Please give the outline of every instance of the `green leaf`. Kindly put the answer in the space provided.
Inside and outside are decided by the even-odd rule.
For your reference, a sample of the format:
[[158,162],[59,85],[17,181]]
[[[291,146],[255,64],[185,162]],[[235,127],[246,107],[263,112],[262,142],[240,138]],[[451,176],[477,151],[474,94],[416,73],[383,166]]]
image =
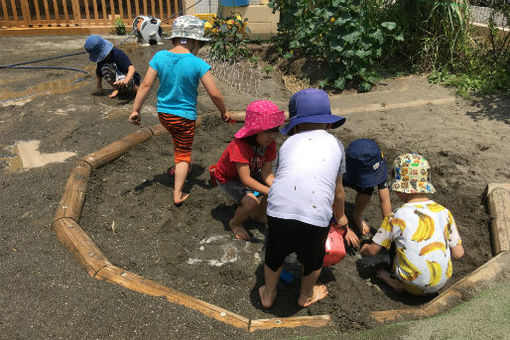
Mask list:
[[404,41],[404,36],[402,32],[400,32],[396,37],[395,35],[395,40],[400,41]]
[[346,35],[342,36],[342,39],[347,42],[353,44],[358,41],[361,35],[362,34],[358,31],[355,31],[351,33]]
[[323,88],[327,86],[328,82],[326,79],[324,79],[320,81],[319,82],[318,84],[320,88]]
[[369,92],[371,89],[372,85],[370,83],[364,82],[360,84],[358,88],[358,92],[362,93]]
[[346,83],[346,79],[342,77],[340,77],[336,79],[334,83],[335,88],[340,89],[338,90],[343,90],[345,87]]
[[292,58],[293,54],[292,52],[288,52],[284,54],[283,57],[284,59],[288,59]]
[[386,28],[391,31],[391,30],[395,29],[396,25],[396,23],[394,22],[385,22],[381,23],[381,26]]

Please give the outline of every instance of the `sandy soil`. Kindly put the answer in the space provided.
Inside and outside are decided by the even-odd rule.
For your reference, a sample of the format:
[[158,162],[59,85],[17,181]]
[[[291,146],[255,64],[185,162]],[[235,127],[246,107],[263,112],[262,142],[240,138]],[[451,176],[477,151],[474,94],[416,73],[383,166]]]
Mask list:
[[[75,75],[66,71],[38,71],[2,70],[0,74],[0,137],[2,168],[0,212],[3,226],[0,241],[0,260],[3,269],[1,299],[7,302],[0,307],[2,328],[12,337],[67,337],[78,333],[85,337],[174,337],[178,334],[192,338],[209,338],[213,332],[221,332],[231,339],[245,333],[177,306],[90,278],[53,235],[50,224],[72,164],[70,160],[30,169],[24,168],[17,155],[16,142],[38,140],[40,153],[74,152],[81,157],[136,130],[127,120],[133,97],[112,98],[92,96],[96,80],[88,79],[53,90],[53,94],[19,100],[7,91],[21,91],[16,95],[30,93],[30,88],[42,82],[58,83]],[[373,265],[361,260],[355,250],[340,263],[323,271],[320,280],[327,284],[330,294],[326,299],[307,309],[299,309],[295,302],[298,293],[300,269],[298,264],[288,263],[286,268],[296,276],[293,283],[281,283],[279,296],[273,308],[265,310],[261,308],[256,292],[262,281],[264,231],[255,223],[249,225],[254,242],[235,241],[226,224],[236,207],[218,189],[209,185],[207,166],[214,164],[241,124],[224,124],[201,88],[199,104],[202,122],[195,138],[192,171],[186,184],[191,196],[181,208],[171,205],[172,179],[167,172],[173,157],[169,136],[155,137],[92,174],[80,224],[113,264],[250,318],[331,314],[335,325],[332,330],[339,333],[373,327],[374,323],[369,317],[369,311],[417,306],[429,300],[393,295],[373,275]],[[499,97],[469,101],[458,99],[455,103],[441,106],[428,105],[388,111],[346,112],[347,124],[332,132],[346,145],[355,138],[374,137],[390,161],[403,152],[419,152],[427,157],[433,168],[433,182],[439,192],[433,198],[450,209],[457,220],[467,256],[454,263],[453,283],[491,258],[489,223],[484,196],[487,183],[509,181],[510,100]],[[42,39],[20,38],[15,39],[0,38],[0,44],[11,48],[2,52],[0,65],[75,51],[80,48],[84,38]],[[292,93],[285,88],[283,80],[276,73],[263,80],[259,98],[241,94],[219,81],[229,109],[242,110],[253,99],[273,99],[284,108]],[[430,96],[440,96],[452,92],[429,84],[421,77],[383,81],[371,95],[387,102],[404,97],[407,92],[394,90],[406,86]],[[123,47],[143,76],[148,60],[159,47],[141,48],[132,43]],[[320,330],[302,328],[258,333],[259,337],[282,337],[319,334]],[[154,92],[145,104],[142,126],[157,124]],[[44,64],[84,68],[91,65],[83,55]],[[377,226],[381,219],[375,196],[366,213],[366,218],[372,226]],[[347,189],[348,213],[352,210],[354,191]],[[345,93],[331,99],[341,109],[342,99],[353,93]],[[36,50],[27,59],[25,51]],[[394,207],[399,205],[397,198],[392,196]]]

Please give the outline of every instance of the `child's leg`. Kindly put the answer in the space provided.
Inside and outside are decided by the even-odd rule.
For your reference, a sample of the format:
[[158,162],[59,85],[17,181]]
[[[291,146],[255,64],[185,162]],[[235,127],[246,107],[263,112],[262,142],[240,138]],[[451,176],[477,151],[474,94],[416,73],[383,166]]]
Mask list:
[[266,213],[267,207],[267,199],[264,195],[264,197],[262,197],[260,201],[257,209],[251,214],[250,218],[266,226],[267,224],[267,217]]
[[308,275],[302,277],[299,299],[298,297],[298,305],[302,307],[307,307],[316,302],[324,298],[328,295],[328,291],[326,285],[315,285],[320,275],[322,268],[313,271]]
[[243,225],[244,222],[249,219],[251,215],[259,209],[259,203],[256,197],[251,193],[249,193],[242,198],[239,205],[236,210],[234,216],[229,223],[230,227],[238,239],[249,240],[249,235]]
[[188,162],[183,161],[176,164],[175,168],[174,187],[174,204],[178,205],[183,203],[189,196],[189,194],[183,194],[182,189],[186,178],[188,173],[189,166]]
[[395,278],[393,278],[389,272],[385,270],[381,269],[379,269],[376,274],[376,276],[385,282],[389,286],[396,291],[400,293],[405,291],[405,289],[399,280]]
[[282,264],[276,271],[271,270],[265,263],[264,268],[264,275],[265,285],[259,288],[259,294],[263,308],[269,308],[272,306],[277,295],[277,287],[283,266]]
[[371,196],[361,192],[356,193],[354,212],[353,215],[354,221],[358,227],[362,235],[367,235],[370,231],[370,227],[366,221],[362,219],[362,214],[364,210],[367,206],[370,201]]

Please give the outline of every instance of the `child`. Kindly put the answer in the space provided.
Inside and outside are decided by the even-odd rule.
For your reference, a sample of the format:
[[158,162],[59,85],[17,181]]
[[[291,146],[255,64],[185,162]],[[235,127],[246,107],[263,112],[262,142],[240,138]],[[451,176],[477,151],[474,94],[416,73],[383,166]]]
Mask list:
[[325,250],[325,243],[328,235],[331,217],[335,217],[337,223],[335,227],[345,227],[348,221],[344,213],[344,189],[342,183],[342,176],[345,171],[345,157],[342,143],[325,130],[329,128],[337,128],[345,122],[345,117],[331,115],[328,93],[318,89],[305,89],[293,95],[289,102],[290,122],[282,129],[282,133],[291,135],[281,147],[278,156],[274,181],[269,192],[267,213],[268,223],[268,233],[264,269],[265,285],[259,288],[259,294],[263,308],[271,307],[277,295],[277,286],[283,266],[284,258],[295,251],[298,259],[303,265],[303,273],[299,297],[297,302],[300,307],[307,307],[329,294],[325,285],[315,285],[321,272]]
[[99,95],[103,94],[102,83],[103,78],[112,86],[114,90],[108,97],[112,98],[116,97],[120,90],[131,90],[137,92],[140,81],[140,76],[136,71],[130,60],[124,52],[119,49],[113,47],[111,42],[97,35],[90,35],[86,41],[84,47],[89,54],[90,61],[97,63],[96,71],[97,85],[96,93]]
[[[249,235],[242,224],[250,218],[266,224],[265,209],[269,188],[272,184],[274,177],[272,172],[273,162],[276,157],[276,144],[275,139],[279,128],[285,121],[284,112],[279,110],[278,106],[270,101],[260,99],[249,104],[246,109],[245,125],[235,134],[235,138],[228,146],[219,159],[214,173],[220,189],[239,204],[229,224],[236,238],[245,240],[249,240]],[[257,192],[265,196],[259,200],[256,196]]]
[[393,175],[394,179],[391,187],[405,204],[386,217],[377,233],[373,238],[373,243],[364,245],[361,249],[361,254],[365,256],[374,256],[385,246],[388,250],[393,242],[396,250],[396,259],[392,260],[394,276],[387,271],[379,270],[377,276],[398,292],[406,291],[415,295],[422,295],[439,291],[452,275],[452,266],[451,257],[458,259],[463,256],[464,251],[456,225],[452,215],[448,209],[429,199],[427,195],[436,192],[430,181],[430,167],[428,161],[418,154],[405,154],[398,157],[394,162]]
[[149,63],[149,67],[135,99],[132,112],[128,119],[135,125],[139,125],[141,121],[140,111],[147,96],[156,78],[159,78],[160,83],[157,94],[157,109],[160,122],[170,133],[173,138],[175,167],[174,176],[174,192],[173,203],[179,207],[189,196],[181,191],[188,173],[191,156],[192,145],[195,132],[197,114],[196,110],[199,80],[201,81],[211,99],[220,112],[222,117],[226,122],[231,116],[227,112],[222,95],[215,83],[208,64],[200,58],[195,56],[204,41],[210,40],[204,37],[204,22],[198,18],[190,15],[186,15],[177,18],[172,25],[172,33],[171,38],[174,46],[170,51],[165,50],[157,52]]
[[[377,186],[378,190],[381,211],[383,218],[391,213],[391,203],[389,190],[386,183],[388,170],[386,161],[380,149],[375,141],[370,139],[356,139],[346,148],[346,173],[343,179],[343,186],[352,188],[357,191],[355,200],[353,216],[354,222],[359,229],[361,235],[367,235],[370,231],[370,227],[362,217],[363,210],[365,209],[369,202],[375,186]],[[349,245],[359,247],[359,238],[348,228],[346,240]]]

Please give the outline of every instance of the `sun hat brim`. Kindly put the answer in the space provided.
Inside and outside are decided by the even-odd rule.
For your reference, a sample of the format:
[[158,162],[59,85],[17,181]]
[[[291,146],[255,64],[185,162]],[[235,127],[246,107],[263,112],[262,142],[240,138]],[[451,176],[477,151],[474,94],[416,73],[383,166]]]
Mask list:
[[106,58],[113,48],[113,43],[107,40],[103,39],[102,45],[99,52],[97,54],[91,53],[89,56],[89,60],[93,62],[100,62],[104,60]]
[[183,34],[175,33],[175,34],[172,32],[171,36],[164,39],[169,40],[176,38],[189,39],[197,40],[198,41],[202,41],[206,42],[211,41],[211,38],[201,37],[194,37],[186,36]]
[[284,111],[278,111],[273,114],[277,114],[279,116],[277,120],[273,120],[264,124],[260,125],[255,129],[244,126],[239,130],[235,133],[234,137],[237,138],[242,138],[251,136],[259,133],[263,131],[272,129],[280,126],[284,123],[285,119],[285,115]]
[[320,115],[300,116],[295,116],[290,119],[288,124],[281,129],[281,134],[287,135],[296,125],[304,123],[321,123],[332,124],[332,128],[337,128],[344,124],[346,120],[345,117],[328,114],[318,114]]
[[429,182],[427,183],[425,187],[417,186],[416,190],[412,186],[408,184],[406,188],[401,185],[406,181],[401,180],[393,179],[391,183],[391,189],[392,191],[404,193],[409,194],[432,194],[436,192],[436,190],[433,185]]

